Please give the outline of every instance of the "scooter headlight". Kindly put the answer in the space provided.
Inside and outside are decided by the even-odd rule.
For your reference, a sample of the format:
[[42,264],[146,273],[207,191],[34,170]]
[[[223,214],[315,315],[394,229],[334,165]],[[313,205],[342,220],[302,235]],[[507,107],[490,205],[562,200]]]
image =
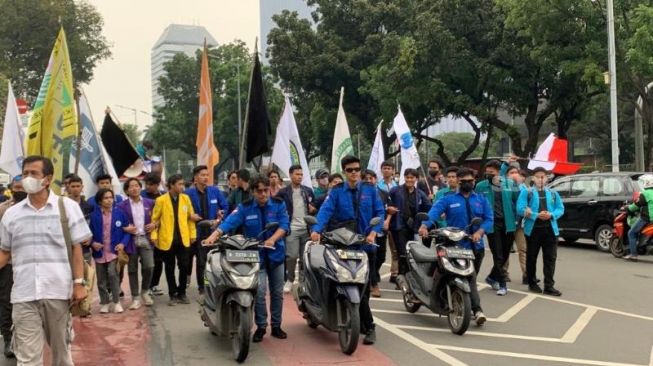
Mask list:
[[452,241],[457,242],[463,239],[464,239],[465,235],[464,231],[460,230],[452,231],[454,230],[443,229],[442,232],[448,239]]
[[445,257],[441,257],[442,262],[445,269],[453,273],[458,274],[464,276],[468,276],[472,274],[475,268],[465,259],[456,259],[456,265],[452,264],[449,259]]
[[234,284],[237,288],[242,289],[249,289],[258,287],[258,274],[260,266],[257,262],[255,265],[247,264],[239,264],[235,266],[230,265],[227,269],[228,273],[228,277]]

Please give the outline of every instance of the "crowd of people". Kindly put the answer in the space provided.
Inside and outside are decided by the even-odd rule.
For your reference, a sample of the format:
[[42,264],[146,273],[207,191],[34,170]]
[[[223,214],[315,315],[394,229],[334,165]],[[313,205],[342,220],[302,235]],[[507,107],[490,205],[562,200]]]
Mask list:
[[[284,185],[281,172],[272,169],[263,175],[251,176],[247,169],[230,172],[225,190],[209,184],[209,172],[207,166],[196,166],[188,182],[178,174],[167,177],[165,190],[161,186],[161,177],[153,172],[142,179],[130,178],[124,181],[121,192],[113,192],[111,176],[101,175],[96,178],[97,192],[93,197],[83,197],[83,180],[74,175],[66,176],[63,183],[66,198],[61,206],[50,187],[53,182],[53,166],[47,158],[33,156],[24,159],[22,176],[15,177],[10,186],[11,198],[0,206],[0,331],[5,341],[5,356],[18,358],[21,364],[37,364],[41,357],[44,341],[49,344],[56,364],[71,365],[69,300],[79,301],[88,295],[82,279],[83,261],[95,264],[101,313],[122,313],[129,298],[129,311],[154,305],[156,297],[164,295],[160,287],[160,279],[165,270],[169,306],[190,304],[188,292],[194,267],[200,300],[204,292],[203,272],[210,247],[223,234],[236,233],[252,236],[262,232],[267,222],[279,222],[278,229],[263,236],[262,262],[255,308],[254,342],[261,342],[270,324],[272,337],[284,339],[288,336],[282,328],[283,297],[302,276],[302,254],[306,243],[317,243],[324,232],[343,225],[366,237],[370,270],[369,282],[360,305],[361,332],[365,335],[363,344],[373,344],[376,339],[373,315],[369,305],[369,297],[381,297],[381,268],[390,252],[390,282],[395,284],[408,270],[406,243],[420,236],[429,247],[428,230],[435,227],[454,226],[469,229],[470,239],[459,244],[475,252],[474,268],[478,274],[484,258],[486,236],[493,259],[492,270],[484,280],[501,297],[509,291],[508,259],[513,245],[517,247],[522,281],[533,292],[560,297],[554,279],[558,230],[556,222],[565,210],[557,193],[546,188],[547,172],[540,168],[527,172],[519,167],[513,157],[504,162],[493,160],[486,163],[483,177],[468,168],[452,166],[446,168],[436,160],[428,162],[428,173],[424,178],[417,169],[405,169],[400,183],[392,162],[383,162],[380,177],[372,170],[363,170],[359,158],[345,156],[341,162],[343,175],[320,168],[314,175],[316,187],[302,186],[305,171],[298,164],[289,168],[289,184]],[[472,280],[472,308],[478,326],[485,321],[476,284]],[[536,275],[536,263],[541,248],[544,260],[544,289]],[[130,297],[120,290],[127,267]],[[69,258],[63,233],[69,231],[73,250]],[[309,227],[304,220],[307,215],[316,216],[317,224]],[[68,224],[62,224],[59,208],[64,207]],[[428,213],[429,220],[422,222],[416,218],[419,213]],[[374,216],[382,219],[372,228],[367,227]],[[472,218],[481,218],[481,223],[472,225]]]

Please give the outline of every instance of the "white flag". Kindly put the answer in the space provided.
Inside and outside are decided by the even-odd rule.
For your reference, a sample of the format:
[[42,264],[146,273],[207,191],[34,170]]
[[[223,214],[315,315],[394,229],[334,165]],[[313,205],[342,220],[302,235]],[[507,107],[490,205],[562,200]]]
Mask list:
[[375,141],[371,153],[369,162],[367,168],[373,171],[377,174],[377,177],[380,181],[382,178],[381,165],[385,160],[384,151],[382,141],[382,122],[378,124]]
[[331,167],[331,173],[341,173],[341,167],[340,162],[343,157],[349,154],[353,154],[353,147],[343,106],[344,86],[341,91],[339,107],[334,135],[332,148]]
[[404,184],[404,173],[406,169],[411,168],[417,169],[421,166],[419,155],[417,150],[410,130],[399,106],[398,109],[398,113],[394,119],[393,124],[393,128],[394,130],[401,148],[401,167],[400,184]]
[[303,179],[302,184],[310,188],[312,187],[311,178],[311,174],[304,152],[292,110],[292,106],[288,97],[286,97],[284,111],[277,127],[275,140],[271,162],[277,165],[285,176],[289,176],[289,168],[293,165],[301,165],[303,172]]
[[9,81],[7,98],[6,113],[4,123],[4,128],[2,138],[2,145],[0,151],[0,168],[13,177],[22,174],[22,162],[24,158],[24,146],[23,148],[24,136],[23,129],[11,83]]

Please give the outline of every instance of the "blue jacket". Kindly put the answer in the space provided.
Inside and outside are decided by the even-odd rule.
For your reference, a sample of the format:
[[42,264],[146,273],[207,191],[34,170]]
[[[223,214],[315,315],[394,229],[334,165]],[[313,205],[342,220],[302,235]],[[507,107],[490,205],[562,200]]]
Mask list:
[[[208,202],[207,201],[208,216],[201,218],[205,220],[214,220],[217,218],[219,210],[223,210],[224,213],[223,222],[229,214],[229,205],[221,190],[213,186],[207,186],[205,190]],[[200,195],[198,189],[194,186],[184,191],[189,196],[194,210],[198,215],[202,215],[200,200]],[[198,239],[207,237],[211,233],[205,230],[198,228],[197,227]]]
[[[293,216],[293,208],[294,210],[292,199],[293,190],[292,189],[292,184],[283,188],[277,193],[276,197],[284,200],[290,218],[294,217]],[[305,215],[308,215],[308,204],[314,205],[315,197],[312,189],[306,186],[300,185],[300,188],[306,209]]]
[[[239,205],[218,228],[226,233],[231,233],[242,226],[244,236],[250,238],[256,238],[258,234],[264,230],[266,224],[272,222],[278,222],[279,228],[287,232],[289,231],[289,217],[287,212],[285,203],[279,198],[273,197],[268,200],[265,206],[260,207],[254,199],[247,200]],[[263,248],[259,250],[262,265],[273,267],[285,262],[285,239],[283,237],[275,243],[275,250]],[[264,240],[272,236],[276,230],[264,233],[261,239]]]
[[[530,236],[534,226],[539,210],[539,196],[535,188],[522,190],[517,201],[517,211],[519,215],[523,217],[523,229],[525,235]],[[551,222],[551,226],[556,236],[559,236],[559,231],[557,221],[564,213],[564,206],[558,193],[545,187],[544,189],[546,198],[547,208],[546,210],[552,214]],[[530,207],[532,213],[530,218],[524,217],[526,207]],[[531,193],[529,198],[529,192]]]
[[[472,233],[481,228],[487,233],[493,228],[493,211],[488,201],[483,195],[473,192],[469,195],[469,204],[473,217],[470,217],[468,215],[465,197],[459,192],[458,193],[446,195],[439,199],[432,207],[428,214],[430,220],[423,223],[425,225],[430,227],[434,223],[439,221],[442,214],[446,215],[448,225],[463,229],[468,226],[474,216],[479,217],[483,220],[480,226],[476,226],[470,227],[468,232]],[[484,249],[484,243],[482,239],[477,243],[473,243],[468,240],[461,241],[460,245],[466,249]]]
[[[372,218],[379,217],[382,222],[371,229],[380,234],[383,232],[383,221],[385,217],[385,208],[376,187],[369,183],[359,181],[356,185],[357,193],[355,197],[352,188],[346,183],[342,183],[332,188],[320,209],[317,216],[317,224],[313,226],[312,231],[322,233],[332,218],[338,224],[355,220],[358,234],[366,235],[369,232],[368,227]],[[356,199],[358,206],[358,212],[355,213],[353,199]]]
[[[130,225],[127,217],[122,210],[115,207],[112,209],[111,230],[111,247],[113,252],[115,253],[115,246],[122,243],[126,248],[131,240],[131,235],[122,229]],[[96,206],[90,218],[90,227],[93,237],[92,242],[103,243],[103,221],[101,209]],[[102,258],[103,254],[103,250],[101,250],[92,252],[94,258]]]
[[[407,192],[404,184],[399,186],[396,186],[390,190],[389,197],[389,205],[394,207],[399,210],[397,214],[393,215],[390,226],[392,230],[400,230],[406,227],[407,224],[404,215],[405,210],[408,210]],[[429,212],[431,205],[427,195],[415,186],[416,201],[415,203],[416,213],[423,212]],[[415,221],[414,219],[413,225],[410,229],[417,231],[421,223]]]
[[[516,203],[519,193],[519,188],[517,187],[512,179],[500,176],[500,183],[502,199],[503,214],[505,225],[505,230],[507,233],[514,232],[516,229],[517,216],[516,218]],[[484,195],[488,201],[492,210],[494,207],[494,193],[491,183],[487,180],[482,180],[476,184],[475,192]],[[486,233],[493,233],[494,227],[492,227],[489,232],[486,229]]]

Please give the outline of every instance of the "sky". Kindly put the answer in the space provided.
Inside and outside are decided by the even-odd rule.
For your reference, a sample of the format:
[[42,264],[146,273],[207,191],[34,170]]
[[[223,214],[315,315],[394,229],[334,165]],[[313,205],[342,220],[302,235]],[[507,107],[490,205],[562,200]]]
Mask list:
[[135,116],[134,111],[118,107],[119,104],[146,113],[138,112],[136,117],[140,129],[152,122],[151,75],[150,64],[151,48],[169,24],[188,24],[205,26],[219,44],[228,43],[236,39],[244,40],[251,49],[259,32],[259,0],[126,0],[89,0],[104,18],[103,34],[111,45],[112,57],[96,65],[93,80],[83,87],[90,104],[96,124],[101,124],[104,110],[108,104],[121,123],[134,123]]

